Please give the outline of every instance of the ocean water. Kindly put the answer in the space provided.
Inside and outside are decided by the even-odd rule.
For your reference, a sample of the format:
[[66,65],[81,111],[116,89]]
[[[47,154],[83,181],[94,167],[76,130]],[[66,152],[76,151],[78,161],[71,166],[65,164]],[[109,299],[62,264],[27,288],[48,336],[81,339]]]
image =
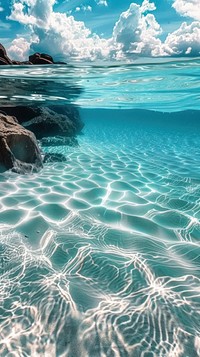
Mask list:
[[163,62],[96,66],[89,65],[16,67],[7,66],[0,69],[0,105],[76,105],[85,125],[78,139],[79,145],[75,147],[63,146],[50,146],[42,150],[65,154],[67,161],[47,163],[39,173],[21,175],[8,171],[0,175],[0,357],[164,357],[200,357],[200,84],[199,79],[200,59],[163,61]]

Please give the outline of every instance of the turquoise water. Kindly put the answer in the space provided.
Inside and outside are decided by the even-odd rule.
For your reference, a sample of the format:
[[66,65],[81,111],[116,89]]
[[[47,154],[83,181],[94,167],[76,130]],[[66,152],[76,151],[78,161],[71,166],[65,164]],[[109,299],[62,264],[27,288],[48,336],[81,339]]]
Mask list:
[[7,67],[0,70],[0,82],[5,84],[0,96],[1,105],[48,105],[52,104],[66,105],[72,103],[78,106],[81,117],[85,125],[77,147],[59,146],[46,147],[45,151],[62,153],[68,158],[66,162],[47,163],[38,174],[18,175],[9,171],[0,175],[0,356],[91,357],[200,357],[200,95],[199,74],[200,60],[192,59],[160,63],[113,66],[84,66],[19,68]]

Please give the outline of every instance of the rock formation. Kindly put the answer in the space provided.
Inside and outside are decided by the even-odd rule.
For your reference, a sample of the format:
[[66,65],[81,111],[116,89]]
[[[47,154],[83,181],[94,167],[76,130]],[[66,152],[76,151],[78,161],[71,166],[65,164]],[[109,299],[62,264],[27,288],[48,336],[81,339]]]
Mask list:
[[55,62],[51,56],[47,54],[43,53],[36,53],[30,56],[29,55],[29,60],[20,62],[20,61],[11,60],[7,55],[6,50],[2,44],[0,44],[0,65],[42,65],[47,64],[45,65],[58,64],[67,64],[64,62]]
[[[78,145],[76,135],[80,133],[84,125],[80,118],[79,113],[75,105],[60,106],[56,105],[49,107],[25,106],[10,106],[9,95],[9,91],[7,95],[8,102],[3,103],[5,106],[0,107],[0,173],[10,169],[19,173],[23,173],[37,171],[42,167],[43,162],[48,162],[57,161],[61,162],[66,161],[65,155],[52,153],[48,154],[41,153],[37,140],[39,138],[41,146],[67,145],[74,146]],[[24,83],[20,78],[15,79],[8,79],[9,83],[8,87],[11,92],[16,90],[19,96],[27,95],[28,88],[31,87],[32,92],[47,95],[48,91],[52,90],[51,86],[55,87],[56,83],[43,80],[39,80],[31,82],[29,81],[25,83],[25,87],[23,87]],[[9,58],[3,45],[0,44],[0,65],[40,65],[65,64],[62,62],[55,62],[50,55],[43,53],[36,53],[30,56],[28,61],[22,62],[16,61]],[[62,89],[70,102],[72,96],[76,96],[80,94],[80,87],[74,85],[70,87],[64,84],[62,88],[59,87],[59,94]],[[6,92],[6,84],[3,77],[3,84],[4,92]]]
[[38,146],[37,141],[33,133],[24,128],[18,123],[16,118],[1,113],[0,116],[0,172],[10,169],[16,172],[20,173],[24,173],[28,172],[37,171],[42,167],[42,157]]
[[0,111],[8,115],[16,117],[19,123],[34,133],[37,139],[54,136],[74,137],[79,134],[82,129],[84,125],[80,118],[79,113],[76,107],[71,105],[66,106],[53,106],[49,108],[47,107],[36,107],[20,106],[0,107]]
[[3,65],[8,65],[12,64],[12,62],[7,55],[6,51],[3,45],[1,43],[0,45],[0,64]]

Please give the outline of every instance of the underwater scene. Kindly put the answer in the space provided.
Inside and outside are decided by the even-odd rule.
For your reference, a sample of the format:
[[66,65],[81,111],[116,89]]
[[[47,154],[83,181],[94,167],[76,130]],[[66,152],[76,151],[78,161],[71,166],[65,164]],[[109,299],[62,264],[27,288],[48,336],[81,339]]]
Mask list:
[[7,357],[185,357],[200,357],[200,83],[199,79],[200,59],[184,58],[131,64],[73,65],[3,67],[0,71],[0,116],[13,116],[36,136],[43,160],[43,164],[24,172],[19,163],[24,154],[22,146],[14,145],[12,151],[16,157],[14,169],[5,170],[0,166],[0,357]]

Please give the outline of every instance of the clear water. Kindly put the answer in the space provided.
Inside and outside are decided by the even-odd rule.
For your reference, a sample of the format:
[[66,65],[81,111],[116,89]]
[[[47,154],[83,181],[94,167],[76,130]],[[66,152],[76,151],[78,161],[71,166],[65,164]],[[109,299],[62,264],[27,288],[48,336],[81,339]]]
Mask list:
[[67,163],[49,163],[36,175],[19,175],[9,172],[0,175],[0,356],[97,357],[193,357],[200,356],[200,95],[199,72],[200,60],[193,59],[189,61],[174,61],[166,63],[142,64],[115,66],[24,67],[0,68],[1,95],[0,100],[1,105],[35,104],[40,105],[75,103],[85,124],[78,147],[59,146],[46,149],[51,152],[63,153],[67,158]]

